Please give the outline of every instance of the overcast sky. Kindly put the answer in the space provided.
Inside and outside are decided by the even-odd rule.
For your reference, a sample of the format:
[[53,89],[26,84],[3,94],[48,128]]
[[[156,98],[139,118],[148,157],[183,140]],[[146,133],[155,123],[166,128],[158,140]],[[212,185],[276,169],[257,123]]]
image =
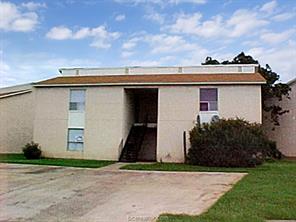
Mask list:
[[288,81],[296,76],[296,0],[251,0],[143,0],[69,0],[49,1],[0,1],[0,32],[1,36],[0,55],[0,87],[36,81],[58,75],[58,68],[65,67],[105,67],[122,66],[199,65],[208,56],[219,59],[230,59],[242,51],[251,55],[263,65],[267,63],[277,72],[281,75],[281,81]]

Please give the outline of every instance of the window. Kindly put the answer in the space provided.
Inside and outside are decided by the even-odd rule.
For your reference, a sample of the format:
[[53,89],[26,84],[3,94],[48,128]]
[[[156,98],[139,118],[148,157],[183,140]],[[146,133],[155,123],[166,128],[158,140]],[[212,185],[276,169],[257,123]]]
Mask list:
[[204,88],[200,89],[200,111],[217,111],[218,109],[218,101],[217,103],[218,97],[218,93],[216,88]]
[[84,129],[68,129],[68,150],[73,151],[79,151],[83,150],[84,140]]
[[85,90],[77,90],[75,89],[70,91],[70,105],[69,107],[70,111],[84,111],[85,107]]

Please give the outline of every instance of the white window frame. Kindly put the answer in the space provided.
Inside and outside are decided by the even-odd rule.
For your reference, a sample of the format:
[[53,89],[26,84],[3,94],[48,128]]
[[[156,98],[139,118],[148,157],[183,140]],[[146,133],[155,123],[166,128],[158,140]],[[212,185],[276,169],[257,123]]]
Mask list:
[[[86,106],[86,89],[84,88],[70,88],[69,93],[69,100],[68,111],[72,113],[81,113],[85,112]],[[70,109],[71,99],[71,92],[73,91],[84,91],[84,109],[82,110],[72,110]]]
[[[218,88],[214,87],[204,87],[199,89],[199,112],[203,112],[201,113],[206,112],[204,113],[217,112],[219,109],[219,92]],[[201,90],[204,89],[216,89],[217,91],[217,109],[215,110],[211,110],[211,106],[210,102],[212,101],[208,101],[200,100],[201,98]],[[208,110],[204,111],[206,110],[201,110],[201,106],[200,105],[202,103],[207,103],[208,105]]]
[[[68,128],[67,135],[67,151],[79,152],[83,152],[84,148],[85,141],[84,140],[84,136],[85,132],[84,128]],[[83,130],[83,135],[82,139],[83,138],[82,142],[70,141],[70,130]],[[82,148],[77,150],[73,150],[69,147],[70,143],[73,143],[82,144]]]

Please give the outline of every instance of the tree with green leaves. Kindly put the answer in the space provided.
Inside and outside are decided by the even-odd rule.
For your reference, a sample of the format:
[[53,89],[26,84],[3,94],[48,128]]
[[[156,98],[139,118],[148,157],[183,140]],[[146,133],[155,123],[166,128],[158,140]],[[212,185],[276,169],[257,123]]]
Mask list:
[[216,65],[220,64],[224,65],[235,64],[258,64],[258,71],[266,80],[266,84],[262,85],[262,108],[265,112],[270,113],[270,118],[274,125],[279,125],[279,116],[289,112],[289,110],[285,110],[277,103],[271,101],[281,101],[284,97],[289,98],[290,87],[286,84],[280,83],[278,81],[280,77],[276,72],[272,71],[271,67],[267,63],[264,67],[259,64],[259,62],[249,55],[244,55],[246,53],[242,52],[230,61],[226,60],[226,61],[221,62],[208,56],[205,61],[202,65]]

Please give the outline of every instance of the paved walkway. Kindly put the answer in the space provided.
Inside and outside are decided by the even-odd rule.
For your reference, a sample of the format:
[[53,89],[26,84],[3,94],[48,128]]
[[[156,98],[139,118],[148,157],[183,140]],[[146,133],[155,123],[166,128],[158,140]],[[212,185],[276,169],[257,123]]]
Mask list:
[[99,169],[89,169],[10,164],[0,164],[0,221],[33,221],[44,222],[63,221],[70,222],[85,221],[108,222],[143,222],[154,221],[162,213],[184,214],[195,215],[200,214],[209,208],[222,195],[231,188],[233,184],[242,178],[245,174],[237,173],[165,172],[129,171],[119,171],[118,168],[123,164],[117,164]]
[[[118,162],[120,163],[116,163],[103,167],[99,168],[96,170],[105,171],[120,171],[122,172],[127,170],[120,170],[121,167],[129,164],[152,164],[155,162],[142,162],[130,163]],[[129,170],[128,170],[129,172],[131,171]]]

